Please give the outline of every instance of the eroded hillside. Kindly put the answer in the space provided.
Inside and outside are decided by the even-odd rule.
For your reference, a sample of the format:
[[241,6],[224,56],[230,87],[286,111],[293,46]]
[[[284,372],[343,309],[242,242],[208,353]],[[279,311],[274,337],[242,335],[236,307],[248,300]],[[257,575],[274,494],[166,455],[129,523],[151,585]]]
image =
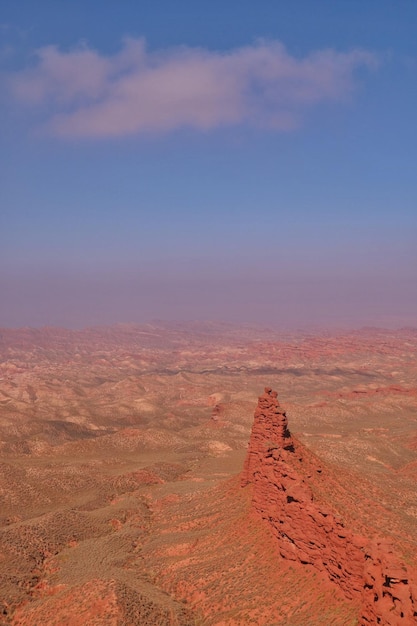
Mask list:
[[400,331],[365,330],[341,334],[334,333],[281,335],[271,331],[211,324],[126,326],[70,331],[62,329],[3,329],[0,334],[0,441],[1,553],[0,582],[4,624],[295,624],[354,624],[361,607],[312,563],[288,562],[261,519],[253,511],[251,489],[242,490],[236,477],[242,470],[258,395],[266,385],[279,389],[294,434],[317,463],[326,464],[327,480],[315,480],[311,486],[313,498],[328,503],[354,535],[388,538],[396,555],[410,568],[415,567],[417,510],[417,331],[408,328]]

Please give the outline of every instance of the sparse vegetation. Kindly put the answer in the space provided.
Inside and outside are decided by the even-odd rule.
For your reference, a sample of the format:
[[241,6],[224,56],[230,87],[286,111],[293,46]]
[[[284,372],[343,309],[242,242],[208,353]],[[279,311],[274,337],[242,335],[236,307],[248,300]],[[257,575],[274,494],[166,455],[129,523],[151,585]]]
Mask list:
[[357,623],[357,606],[348,602],[313,568],[282,560],[265,527],[249,514],[250,496],[233,477],[241,471],[257,397],[266,384],[280,390],[280,401],[291,417],[291,427],[310,451],[328,464],[314,482],[314,501],[331,503],[349,528],[360,533],[376,532],[390,537],[410,567],[416,567],[415,519],[416,495],[417,331],[361,331],[342,335],[285,337],[252,330],[200,326],[191,333],[180,326],[78,331],[2,331],[0,342],[0,498],[0,586],[4,625],[69,624],[66,616],[77,610],[87,624],[239,625],[254,624],[322,625],[351,626]]

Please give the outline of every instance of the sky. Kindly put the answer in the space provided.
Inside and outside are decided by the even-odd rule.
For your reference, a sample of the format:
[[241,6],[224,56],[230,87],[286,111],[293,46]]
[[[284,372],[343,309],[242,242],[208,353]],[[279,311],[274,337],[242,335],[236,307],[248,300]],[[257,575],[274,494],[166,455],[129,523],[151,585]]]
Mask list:
[[0,327],[59,325],[72,328],[115,323],[141,323],[153,320],[211,320],[252,323],[284,328],[384,326],[388,327],[417,326],[417,6],[415,0],[174,0],[133,1],[85,0],[1,0],[0,13]]

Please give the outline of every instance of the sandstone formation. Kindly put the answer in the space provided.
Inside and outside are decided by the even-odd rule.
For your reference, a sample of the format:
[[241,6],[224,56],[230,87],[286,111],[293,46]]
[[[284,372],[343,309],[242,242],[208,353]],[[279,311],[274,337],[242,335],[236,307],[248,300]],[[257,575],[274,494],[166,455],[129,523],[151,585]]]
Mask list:
[[[282,334],[266,329],[208,324],[158,324],[69,330],[56,328],[0,330],[0,625],[77,624],[145,623],[144,610],[164,624],[180,619],[210,626],[254,624],[268,626],[272,624],[352,626],[359,615],[367,626],[377,623],[375,606],[389,605],[379,612],[392,625],[398,597],[403,607],[415,596],[410,581],[417,569],[417,429],[417,329]],[[293,493],[279,494],[265,488],[263,507],[269,496],[272,521],[282,498],[283,524],[291,509],[292,525],[286,532],[299,546],[276,536],[252,505],[253,486],[239,487],[256,397],[263,384],[273,386],[278,377],[285,393],[292,424],[305,448],[285,428],[275,429],[275,457],[282,447],[282,465],[293,478]],[[374,542],[359,541],[358,551],[363,567],[357,579],[360,591],[353,590],[353,556],[338,560],[346,550],[344,538],[316,528],[332,520],[331,527],[377,538]],[[294,500],[304,498],[309,507],[308,526]],[[247,474],[251,483],[259,461],[256,454],[248,463]],[[315,534],[319,545],[314,555],[305,533]],[[300,554],[296,561],[279,556],[286,551]],[[395,542],[395,550],[380,540],[390,536]],[[407,574],[394,555],[406,558]],[[275,419],[287,421],[280,407]],[[329,550],[325,560],[322,544]]]
[[277,393],[267,387],[264,394],[259,399],[241,481],[242,486],[253,484],[253,495],[252,506],[268,523],[279,543],[279,549],[283,558],[314,566],[340,587],[347,598],[361,602],[360,624],[380,624],[388,626],[417,624],[417,590],[405,565],[395,555],[388,541],[382,540],[370,541],[349,531],[331,508],[315,501],[313,493],[316,476],[324,480],[321,468],[313,456],[290,434],[287,418],[278,401]]

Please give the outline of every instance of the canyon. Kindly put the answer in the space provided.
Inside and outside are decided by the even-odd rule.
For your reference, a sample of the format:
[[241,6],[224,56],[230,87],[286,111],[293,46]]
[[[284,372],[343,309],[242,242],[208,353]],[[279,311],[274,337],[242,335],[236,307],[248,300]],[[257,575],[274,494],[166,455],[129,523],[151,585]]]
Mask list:
[[[416,622],[417,336],[416,329],[291,332],[214,323],[170,324],[160,322],[141,326],[123,325],[74,331],[56,328],[0,330],[0,625],[60,624],[69,626],[117,624],[246,625],[408,625]],[[279,389],[285,410],[272,389]]]

